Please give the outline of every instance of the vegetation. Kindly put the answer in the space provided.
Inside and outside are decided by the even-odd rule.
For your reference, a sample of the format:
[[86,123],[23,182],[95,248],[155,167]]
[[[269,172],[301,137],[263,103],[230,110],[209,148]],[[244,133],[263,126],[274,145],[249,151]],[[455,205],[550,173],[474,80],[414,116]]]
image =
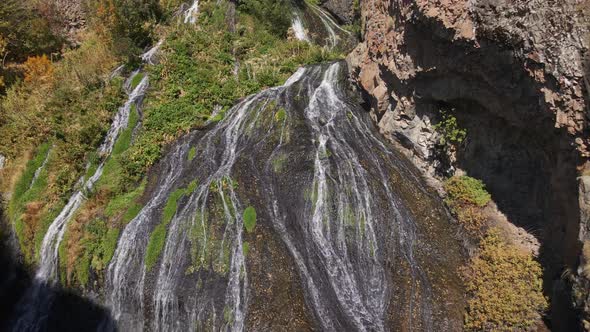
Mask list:
[[444,185],[447,195],[445,201],[456,215],[462,226],[479,240],[479,247],[463,271],[463,276],[469,296],[465,318],[465,329],[473,331],[504,331],[525,330],[531,327],[547,307],[547,302],[542,293],[542,270],[540,264],[534,260],[533,255],[503,241],[498,230],[494,228],[486,230],[486,219],[483,209],[492,199],[481,181],[467,176],[455,176],[446,180]]
[[190,149],[187,157],[189,161],[193,160],[195,158],[196,154],[196,149],[195,147],[191,147]]
[[[134,1],[122,0],[102,0],[88,3],[88,30],[79,36],[80,46],[74,49],[64,47],[63,38],[54,36],[51,31],[60,31],[61,19],[52,8],[40,6],[50,2],[9,0],[0,3],[0,52],[4,60],[0,75],[11,79],[4,79],[4,89],[0,85],[0,153],[8,158],[9,165],[29,154],[33,147],[46,142],[42,147],[53,146],[50,158],[35,184],[22,195],[22,188],[30,181],[32,169],[20,174],[18,168],[13,167],[11,177],[20,177],[19,184],[14,189],[18,192],[9,203],[11,207],[10,219],[15,224],[22,250],[28,263],[34,263],[43,237],[49,225],[64,205],[81,175],[92,176],[104,157],[95,152],[109,126],[109,120],[122,104],[125,96],[121,78],[110,79],[111,72],[120,62],[132,59],[151,41],[155,20],[164,18],[167,11],[160,8],[157,0]],[[119,230],[118,221],[129,220],[140,210],[135,201],[144,189],[139,181],[129,182],[122,175],[119,155],[130,146],[132,127],[122,133],[104,169],[104,174],[94,193],[88,193],[90,200],[84,205],[68,231],[67,244],[62,251],[68,258],[68,274],[78,279],[85,280],[81,268],[74,268],[74,262],[93,261],[95,245],[89,239],[95,239],[100,244],[104,237],[112,240]],[[92,228],[95,222],[101,222],[104,208],[112,198],[114,204],[109,204],[109,231],[99,232]],[[132,124],[137,122],[137,115],[134,109],[131,120]],[[39,160],[35,158],[32,163],[38,164]],[[3,183],[9,191],[10,184]]]
[[441,133],[442,137],[440,139],[439,143],[442,145],[453,146],[461,144],[465,140],[467,133],[466,129],[460,127],[455,116],[451,112],[453,110],[441,110],[440,115],[441,119],[438,123],[434,125],[434,129]]
[[22,77],[23,69],[19,64],[23,63],[28,57],[40,56],[44,54],[51,54],[58,51],[62,47],[63,39],[53,33],[51,24],[52,17],[50,8],[42,1],[4,0],[0,4],[0,59],[2,59],[0,69],[0,93],[5,92],[5,90]]
[[[12,166],[19,160],[33,159],[27,167],[12,167],[8,176],[20,180],[3,183],[7,190],[15,192],[9,205],[10,220],[14,223],[26,261],[33,265],[38,258],[40,245],[50,224],[63,208],[81,176],[89,179],[104,162],[103,174],[92,192],[85,193],[88,199],[70,222],[59,250],[64,283],[86,286],[94,272],[99,276],[111,260],[121,229],[141,211],[146,170],[158,160],[163,146],[192,129],[201,127],[208,121],[220,121],[236,101],[260,90],[281,84],[301,65],[335,59],[343,55],[313,45],[285,38],[290,24],[289,9],[290,1],[246,0],[237,2],[236,29],[227,29],[227,4],[217,5],[212,1],[202,1],[198,26],[165,25],[182,0],[100,0],[88,3],[88,27],[79,37],[79,45],[72,49],[53,33],[54,22],[30,1],[7,0],[0,5],[0,53],[11,65],[1,67],[0,106],[0,151]],[[96,152],[108,129],[110,120],[125,100],[122,77],[111,78],[112,69],[127,62],[127,70],[136,66],[138,53],[164,33],[167,37],[162,49],[161,64],[146,68],[152,84],[143,113],[141,130],[134,130],[139,120],[137,110],[132,109],[129,126],[120,135],[110,156],[100,155]],[[222,217],[218,201],[211,208],[200,227],[191,229],[191,237],[199,248],[224,253],[215,257],[194,253],[195,269],[210,265],[216,273],[224,274],[229,270],[230,241],[223,241]],[[148,269],[155,264],[163,247],[170,216],[164,215],[163,221],[151,235],[146,261]],[[51,149],[48,160],[34,185],[29,187],[32,174],[43,161],[50,145]],[[286,116],[285,110],[277,109],[267,120],[282,122]],[[244,223],[247,231],[253,231],[256,222],[255,217]],[[130,83],[135,88],[143,77],[139,74]],[[224,179],[220,186],[237,185],[230,179]],[[191,148],[187,158],[194,159],[197,151]],[[216,116],[212,118],[213,109],[220,109]]]
[[[150,68],[151,93],[144,111],[144,123],[141,134],[137,142],[128,152],[125,157],[125,171],[131,179],[140,179],[146,171],[160,156],[162,146],[190,130],[204,125],[216,107],[222,107],[219,117],[211,120],[221,120],[225,112],[239,99],[268,87],[280,85],[301,65],[336,58],[340,55],[306,43],[281,38],[268,29],[266,24],[261,23],[261,18],[253,16],[244,1],[238,7],[236,33],[231,33],[226,26],[226,9],[224,5],[216,5],[212,2],[206,2],[201,5],[198,27],[181,26],[170,32],[162,49],[162,63]],[[240,64],[236,73],[236,60]]]
[[483,229],[485,222],[485,218],[481,210],[490,202],[491,198],[490,194],[486,191],[483,183],[479,180],[466,176],[455,176],[446,180],[444,184],[444,188],[447,194],[445,201],[453,212],[457,215],[458,220],[465,229],[473,234],[478,235],[482,234]]
[[482,181],[468,176],[455,176],[445,181],[444,187],[447,193],[449,200],[454,203],[471,204],[479,207],[483,207],[488,204],[491,199],[490,194],[485,190],[485,186]]
[[244,210],[243,214],[243,218],[244,226],[248,233],[251,233],[254,229],[256,225],[256,217],[257,219],[256,210],[251,205]]
[[162,216],[162,220],[151,233],[146,252],[145,261],[146,270],[150,271],[156,263],[165,244],[167,228],[175,214],[178,206],[178,201],[182,196],[189,195],[195,190],[197,183],[193,182],[186,188],[180,188],[171,193],[163,209]]
[[542,270],[540,265],[527,253],[520,252],[518,248],[506,244],[501,240],[498,232],[492,229],[482,240],[479,247],[479,253],[471,259],[464,273],[467,289],[470,296],[465,321],[465,328],[474,331],[506,331],[525,330],[531,327],[547,307],[547,302],[542,292]]

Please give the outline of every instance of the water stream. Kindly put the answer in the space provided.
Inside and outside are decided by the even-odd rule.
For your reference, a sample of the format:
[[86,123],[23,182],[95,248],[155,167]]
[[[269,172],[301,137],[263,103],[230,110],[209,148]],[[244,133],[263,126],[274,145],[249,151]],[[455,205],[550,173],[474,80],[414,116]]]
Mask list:
[[[136,217],[125,226],[106,272],[102,297],[114,320],[105,320],[98,330],[145,331],[240,331],[265,328],[253,326],[249,315],[251,306],[261,301],[260,288],[273,294],[278,290],[253,278],[251,261],[261,259],[248,251],[262,234],[261,229],[271,230],[284,248],[288,265],[295,267],[312,326],[327,331],[386,331],[397,320],[401,329],[434,331],[440,326],[435,320],[438,310],[432,276],[425,270],[424,245],[415,202],[408,203],[408,197],[425,202],[434,218],[440,217],[413,169],[380,138],[347,81],[347,69],[344,61],[301,68],[281,86],[249,96],[227,111],[223,120],[207,122],[205,129],[194,131],[172,144],[151,175],[144,206]],[[104,157],[93,176],[81,180],[81,185],[51,225],[43,241],[35,283],[21,304],[21,315],[13,331],[37,331],[42,329],[53,297],[46,286],[58,284],[58,248],[68,223],[102,174],[102,169],[120,132],[127,127],[132,105],[140,106],[149,83],[146,76],[130,91],[127,102],[119,110],[99,151]],[[328,47],[337,47],[345,32],[320,7],[309,5],[328,33]],[[310,41],[304,27],[305,19],[295,14],[292,27],[298,39]],[[154,64],[163,39],[141,56],[145,63]],[[183,14],[185,23],[195,23],[199,2],[195,1]],[[252,210],[257,214],[257,226],[251,222]],[[433,243],[427,248],[430,254],[437,254]],[[457,248],[448,247],[451,258]],[[137,70],[127,81],[129,86]]]

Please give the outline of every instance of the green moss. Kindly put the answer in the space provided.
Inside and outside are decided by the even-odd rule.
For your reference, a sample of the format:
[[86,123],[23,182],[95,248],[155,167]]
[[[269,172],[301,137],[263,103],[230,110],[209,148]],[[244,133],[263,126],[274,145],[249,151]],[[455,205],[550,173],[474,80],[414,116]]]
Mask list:
[[249,234],[250,233],[254,230],[254,229],[256,225],[256,217],[257,219],[256,210],[251,205],[244,210],[243,215],[244,226]]
[[185,188],[180,188],[171,193],[162,211],[162,219],[161,223],[157,225],[151,234],[146,251],[145,260],[145,265],[147,270],[150,271],[156,263],[165,244],[167,229],[168,226],[175,214],[178,206],[178,200],[183,196],[191,193],[197,188],[197,182],[193,181]]
[[276,173],[281,173],[283,170],[287,160],[287,155],[282,153],[280,153],[272,159],[273,171]]
[[195,147],[191,147],[188,153],[187,159],[189,160],[187,161],[191,161],[195,158],[196,154],[196,149]]
[[248,255],[250,248],[249,242],[245,241],[242,246],[243,251],[243,255],[246,256]]
[[225,305],[223,315],[225,323],[228,324],[232,324],[234,319],[233,311],[230,307],[226,306]]
[[282,123],[286,117],[286,112],[284,108],[281,108],[276,112],[274,117],[276,122]]

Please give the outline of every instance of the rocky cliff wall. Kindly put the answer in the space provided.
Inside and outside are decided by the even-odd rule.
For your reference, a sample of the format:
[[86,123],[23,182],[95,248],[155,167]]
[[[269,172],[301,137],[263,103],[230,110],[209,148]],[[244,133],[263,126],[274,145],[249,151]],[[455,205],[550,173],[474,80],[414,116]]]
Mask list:
[[[373,117],[384,135],[401,146],[426,173],[437,176],[461,172],[483,180],[501,210],[510,221],[534,234],[541,243],[540,258],[545,268],[545,293],[553,300],[549,322],[556,330],[574,328],[574,310],[560,310],[570,305],[569,283],[564,281],[564,272],[577,270],[583,241],[587,238],[587,186],[578,186],[588,180],[584,175],[585,162],[590,155],[586,103],[587,94],[584,61],[588,47],[588,26],[581,2],[576,0],[546,1],[494,0],[369,0],[361,2],[364,40],[348,58],[354,77],[367,94]],[[468,136],[451,154],[440,149],[440,136],[434,126],[441,118],[441,110],[451,111]]]
[[323,7],[331,13],[343,24],[353,24],[353,23],[357,17],[358,13],[359,0],[322,0],[320,3],[322,7]]

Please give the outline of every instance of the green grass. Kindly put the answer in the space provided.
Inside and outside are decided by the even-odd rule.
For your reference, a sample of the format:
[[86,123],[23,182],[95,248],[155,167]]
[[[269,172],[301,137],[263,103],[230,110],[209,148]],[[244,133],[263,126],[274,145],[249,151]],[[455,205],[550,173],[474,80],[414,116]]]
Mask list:
[[251,233],[254,229],[256,225],[256,221],[257,217],[256,210],[251,205],[244,210],[243,215],[244,226],[248,233]]
[[140,72],[136,74],[131,81],[131,88],[134,89],[140,84],[145,75],[144,73]]
[[[272,30],[265,20],[272,18],[267,15],[258,16],[252,13],[260,13],[260,9],[273,3],[269,2],[258,8],[238,8],[238,22],[236,34],[230,33],[226,27],[226,4],[216,5],[204,2],[201,9],[199,28],[180,26],[169,34],[162,48],[162,63],[148,68],[153,93],[148,98],[145,106],[142,132],[136,143],[124,155],[124,170],[130,178],[138,180],[144,176],[147,169],[159,159],[164,143],[193,129],[201,127],[209,120],[220,121],[237,100],[268,87],[280,85],[302,65],[340,59],[343,55],[308,43],[290,40]],[[241,64],[236,78],[234,74],[234,53]],[[221,107],[220,113],[212,117],[212,111],[217,107]],[[276,116],[279,121],[286,115],[279,111]]]
[[45,235],[51,224],[59,214],[62,210],[65,205],[63,201],[58,204],[51,206],[45,215],[41,218],[39,227],[35,233],[34,240],[36,260],[37,262],[39,259],[40,251],[43,240]]
[[30,193],[29,193],[28,197],[23,197],[30,189],[31,183],[37,170],[42,165],[46,158],[50,148],[50,143],[44,143],[38,148],[34,157],[27,164],[24,171],[15,186],[8,209],[10,217],[14,220],[18,214],[22,212],[22,208],[27,201],[27,199],[36,197]]
[[[135,206],[138,204],[135,204],[136,199],[141,196],[145,189],[146,182],[144,180],[136,189],[130,192],[119,195],[111,199],[105,208],[104,212],[105,216],[110,218],[114,217],[123,211],[136,211]],[[127,214],[127,212],[124,213]]]
[[133,131],[137,124],[139,119],[138,114],[134,107],[132,107],[129,116],[128,126],[120,133],[113,147],[112,153],[106,162],[103,169],[103,173],[101,177],[97,182],[96,187],[102,190],[107,190],[111,192],[118,193],[123,192],[127,183],[124,172],[124,160],[121,159],[121,155],[131,147],[131,142]]

